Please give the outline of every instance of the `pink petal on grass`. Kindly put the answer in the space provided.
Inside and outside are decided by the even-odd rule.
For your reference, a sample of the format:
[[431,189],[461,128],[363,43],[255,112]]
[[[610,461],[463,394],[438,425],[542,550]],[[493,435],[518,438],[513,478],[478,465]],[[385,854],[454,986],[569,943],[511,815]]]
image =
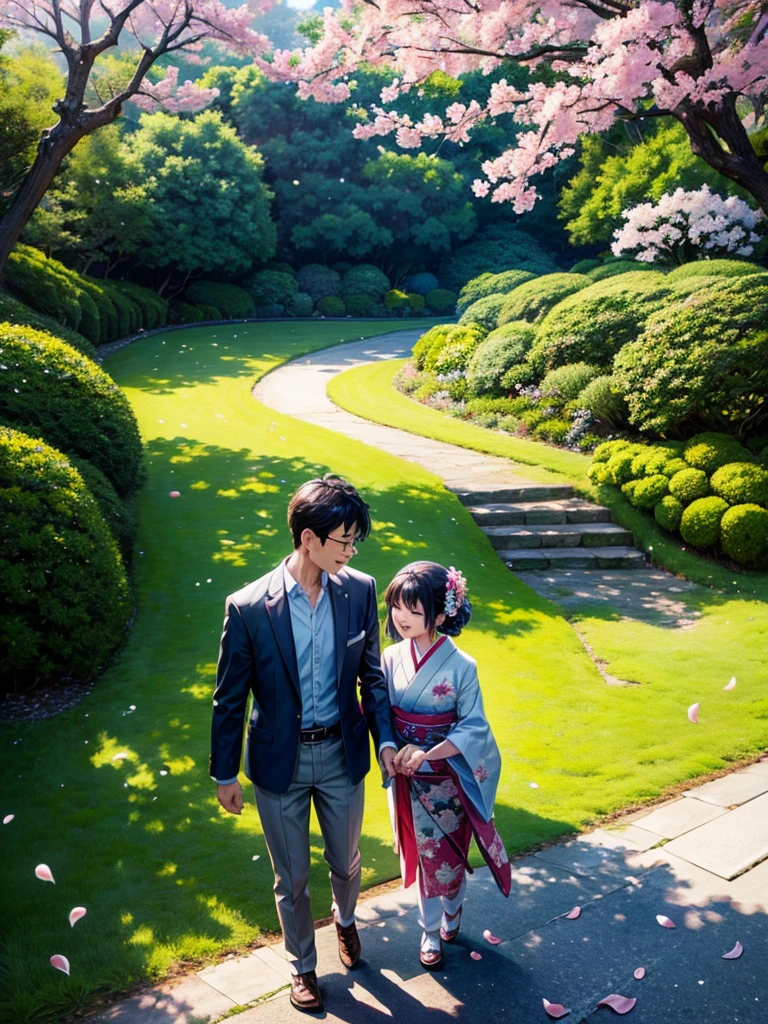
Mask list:
[[659,925],[666,928],[675,928],[676,926],[672,920],[668,917],[664,915],[656,915],[656,919]]
[[39,879],[50,882],[55,884],[50,868],[45,864],[39,864],[35,869],[35,874]]
[[63,955],[55,954],[50,959],[50,965],[69,976],[70,974],[70,964],[67,958]]
[[638,967],[634,972],[634,978],[637,980],[642,980],[645,976],[647,970],[643,967]]
[[482,955],[479,953],[475,951],[471,951],[470,956],[473,960],[478,961],[482,959]]
[[726,691],[730,691],[735,689],[736,683],[736,678],[735,676],[731,678],[728,684],[727,684],[722,688]]
[[179,491],[170,491],[169,493],[169,497],[173,499],[178,498],[181,496]]
[[545,1012],[553,1019],[559,1019],[568,1015],[571,1011],[570,1009],[566,1009],[562,1004],[552,1003],[545,998],[544,997],[543,1002]]
[[483,937],[489,944],[496,945],[501,944],[503,940],[497,936],[493,935],[489,929],[485,929],[483,933]]
[[694,724],[698,724],[699,706],[700,706],[698,702],[691,705],[688,710],[687,715],[690,722]]
[[69,918],[70,927],[74,927],[76,922],[86,915],[87,911],[85,907],[75,907],[70,911]]
[[14,814],[9,814],[5,816],[3,820],[3,824],[6,825],[10,823],[14,818]]
[[607,1006],[619,1014],[625,1014],[631,1011],[636,1004],[637,999],[628,997],[618,994],[610,994],[598,1003],[598,1007]]
[[737,941],[733,949],[729,952],[721,956],[721,958],[731,960],[738,959],[742,955],[743,951],[743,947],[741,943]]
[[113,756],[111,760],[113,761],[126,759],[130,756],[128,752],[122,751]]
[[573,920],[578,919],[581,913],[581,907],[577,905],[568,913],[564,917],[569,920]]

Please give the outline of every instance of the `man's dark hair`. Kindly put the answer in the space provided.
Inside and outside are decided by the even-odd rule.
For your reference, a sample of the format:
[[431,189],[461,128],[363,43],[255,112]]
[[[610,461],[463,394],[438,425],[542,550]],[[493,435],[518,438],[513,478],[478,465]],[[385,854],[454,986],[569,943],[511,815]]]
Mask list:
[[328,474],[321,479],[314,479],[302,484],[291,499],[288,508],[288,521],[296,550],[301,546],[301,534],[306,529],[311,529],[323,544],[334,529],[343,524],[346,533],[355,527],[355,541],[364,541],[371,532],[370,508],[352,485],[334,474]]

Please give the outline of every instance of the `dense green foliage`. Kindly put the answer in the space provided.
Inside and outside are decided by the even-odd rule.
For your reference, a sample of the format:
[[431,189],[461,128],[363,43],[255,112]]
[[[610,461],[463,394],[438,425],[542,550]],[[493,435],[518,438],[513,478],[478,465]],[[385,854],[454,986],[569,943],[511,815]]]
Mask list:
[[452,313],[456,305],[456,293],[447,289],[434,289],[427,294],[426,299],[427,305],[431,312],[437,315],[442,315]]
[[318,264],[308,264],[300,269],[297,273],[297,283],[300,290],[310,295],[314,302],[319,302],[320,299],[331,296],[341,296],[341,277],[337,272],[325,266]]
[[587,276],[571,272],[544,275],[522,284],[513,290],[507,297],[501,309],[498,321],[499,325],[521,320],[537,323],[555,306],[568,296],[581,290],[592,283]]
[[529,326],[524,324],[511,324],[491,332],[475,351],[467,367],[467,380],[470,393],[477,396],[485,395],[500,396],[507,390],[503,385],[504,377],[511,368],[523,362],[532,342],[533,333]]
[[5,367],[0,394],[0,420],[44,438],[46,442],[74,457],[86,459],[103,472],[121,495],[129,494],[138,484],[142,448],[135,417],[123,393],[99,366],[64,342],[44,332],[9,324],[0,324],[0,353]]
[[14,430],[0,426],[0,551],[0,677],[6,690],[64,677],[87,681],[96,676],[119,641],[128,619],[130,603],[126,576],[118,549],[97,504],[78,471],[67,461],[66,455],[41,441]]
[[348,270],[343,276],[341,282],[341,296],[354,295],[367,295],[376,300],[381,300],[390,287],[390,282],[386,275],[378,268],[371,264],[361,264]]
[[457,291],[470,280],[483,273],[497,273],[507,270],[521,270],[536,274],[553,273],[557,268],[553,260],[532,236],[520,230],[512,230],[499,225],[487,228],[481,232],[469,243],[456,249],[440,265],[438,276],[443,286]]
[[509,270],[498,273],[483,273],[473,278],[462,287],[457,302],[457,311],[461,314],[471,305],[482,298],[492,295],[506,294],[516,289],[524,283],[531,280],[534,276],[531,272],[518,270]]
[[542,393],[546,395],[555,394],[567,402],[576,399],[592,381],[600,375],[600,370],[585,363],[573,363],[550,370],[542,380],[539,386]]
[[254,315],[254,301],[250,293],[244,289],[234,285],[201,280],[189,286],[185,293],[188,301],[196,305],[209,305],[218,309],[224,319],[243,319]]
[[744,503],[730,508],[724,513],[720,523],[721,541],[724,552],[739,565],[745,567],[764,568],[768,563],[768,509],[751,503]]
[[96,349],[89,341],[76,331],[65,326],[53,318],[35,310],[16,299],[6,292],[0,290],[0,322],[9,322],[13,324],[28,326],[54,334],[91,358],[95,355]]
[[478,323],[487,331],[492,331],[498,326],[500,313],[507,299],[506,294],[492,294],[479,299],[466,308],[459,320],[460,324]]

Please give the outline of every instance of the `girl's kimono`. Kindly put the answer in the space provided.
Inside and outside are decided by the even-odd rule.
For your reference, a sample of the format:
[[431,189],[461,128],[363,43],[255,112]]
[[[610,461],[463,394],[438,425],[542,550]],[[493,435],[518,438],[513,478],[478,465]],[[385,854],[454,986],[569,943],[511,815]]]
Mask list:
[[459,650],[448,636],[442,636],[419,661],[415,645],[408,639],[383,650],[382,667],[388,686],[398,747],[410,743],[427,750],[448,737],[461,753],[445,760],[424,762],[413,776],[397,774],[389,788],[390,805],[397,850],[400,854],[404,886],[408,887],[418,878],[423,899],[441,896],[449,900],[457,896],[466,871],[473,872],[467,860],[472,834],[504,895],[508,895],[511,883],[511,871],[505,849],[492,821],[493,807],[501,766],[500,754],[484,714],[475,661]]

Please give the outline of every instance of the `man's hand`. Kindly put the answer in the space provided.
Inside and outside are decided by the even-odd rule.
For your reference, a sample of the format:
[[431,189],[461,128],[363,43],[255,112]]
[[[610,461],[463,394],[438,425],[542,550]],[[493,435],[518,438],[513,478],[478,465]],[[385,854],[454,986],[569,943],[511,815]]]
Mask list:
[[229,813],[240,814],[243,806],[243,795],[242,788],[238,780],[226,785],[218,785],[217,790],[218,799],[223,808]]
[[395,748],[391,746],[387,746],[382,749],[380,756],[381,763],[389,778],[393,778],[396,774],[395,759],[397,752]]

